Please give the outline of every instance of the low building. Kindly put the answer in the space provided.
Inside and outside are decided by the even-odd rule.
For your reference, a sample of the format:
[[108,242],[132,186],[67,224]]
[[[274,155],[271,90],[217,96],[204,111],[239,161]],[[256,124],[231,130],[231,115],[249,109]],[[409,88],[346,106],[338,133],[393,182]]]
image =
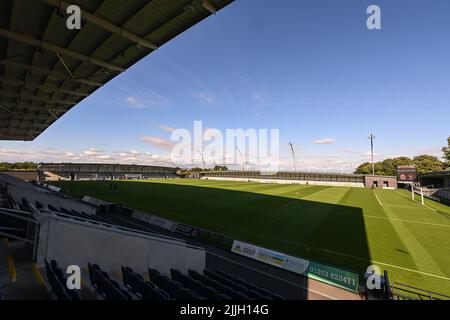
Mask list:
[[393,176],[387,176],[371,175],[367,175],[364,177],[365,183],[365,187],[368,188],[377,188],[392,189],[396,189],[398,184],[397,181],[397,177]]

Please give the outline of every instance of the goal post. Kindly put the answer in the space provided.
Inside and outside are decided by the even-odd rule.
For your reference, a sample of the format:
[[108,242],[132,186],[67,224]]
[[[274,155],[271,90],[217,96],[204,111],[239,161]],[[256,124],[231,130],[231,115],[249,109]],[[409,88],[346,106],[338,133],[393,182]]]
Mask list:
[[420,200],[422,205],[424,205],[424,195],[423,188],[418,187],[414,186],[411,186],[412,200],[415,201],[416,201],[415,197],[416,195],[420,195]]

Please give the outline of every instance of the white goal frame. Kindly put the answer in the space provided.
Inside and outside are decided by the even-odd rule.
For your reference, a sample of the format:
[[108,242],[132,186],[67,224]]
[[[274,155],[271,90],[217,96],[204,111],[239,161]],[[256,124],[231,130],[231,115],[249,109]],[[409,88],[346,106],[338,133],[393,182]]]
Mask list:
[[411,189],[412,199],[413,201],[417,201],[415,199],[416,192],[421,198],[421,204],[424,205],[425,205],[424,198],[423,188],[414,186],[415,185],[411,185]]

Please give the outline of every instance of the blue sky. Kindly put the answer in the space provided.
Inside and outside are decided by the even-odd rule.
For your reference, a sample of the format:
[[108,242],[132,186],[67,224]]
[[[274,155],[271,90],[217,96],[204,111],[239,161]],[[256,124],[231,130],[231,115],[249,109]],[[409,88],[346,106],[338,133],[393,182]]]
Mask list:
[[[190,29],[138,63],[79,104],[32,142],[0,142],[0,156],[2,160],[81,161],[166,164],[171,128],[193,128],[193,120],[201,120],[206,128],[280,129],[282,166],[290,167],[287,142],[294,141],[298,160],[297,168],[312,170],[349,171],[358,164],[368,159],[369,143],[367,136],[374,132],[377,159],[401,155],[413,156],[422,153],[438,155],[450,132],[450,24],[448,20],[450,5],[448,0],[419,1],[409,0],[384,1],[344,0],[236,0],[234,3]],[[382,17],[382,30],[368,30],[366,26],[366,9],[371,4],[380,5]]]

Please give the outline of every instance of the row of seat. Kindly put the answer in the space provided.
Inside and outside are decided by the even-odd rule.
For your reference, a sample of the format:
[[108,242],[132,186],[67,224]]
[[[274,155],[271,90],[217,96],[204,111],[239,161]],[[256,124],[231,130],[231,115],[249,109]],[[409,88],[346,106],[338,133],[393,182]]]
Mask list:
[[167,289],[145,280],[142,276],[138,274],[128,267],[122,267],[122,271],[123,281],[124,285],[131,291],[137,295],[139,299],[146,300],[170,300],[176,298],[170,294],[166,291]]
[[215,272],[219,275],[228,280],[243,286],[249,290],[255,291],[256,292],[263,296],[271,298],[274,300],[285,300],[285,298],[266,289],[256,286],[251,283],[240,278],[235,277],[219,269],[216,269]]
[[48,280],[51,290],[55,295],[58,300],[80,300],[80,294],[75,290],[71,290],[67,289],[67,280],[64,276],[63,270],[59,268],[57,263],[55,260],[51,260],[49,264],[47,260],[44,260],[45,264],[46,276]]
[[106,300],[133,300],[132,296],[126,289],[121,287],[119,283],[115,280],[110,278],[106,272],[101,270],[97,264],[92,264],[88,263],[88,266],[90,281],[96,292],[102,296]]
[[[284,298],[269,291],[255,286],[241,279],[233,277],[220,270],[212,271],[204,270],[204,275],[190,269],[186,275],[175,269],[171,269],[171,278],[159,273],[156,269],[149,269],[149,280],[145,280],[142,276],[128,267],[122,266],[123,287],[119,282],[112,278],[96,264],[88,263],[90,281],[95,291],[105,300],[231,300],[284,300]],[[77,290],[68,290],[66,286],[66,278],[54,259],[49,263],[45,261],[47,277],[53,292],[59,300],[81,300]]]
[[192,278],[191,276],[182,274],[179,270],[171,269],[171,275],[172,279],[179,282],[184,286],[196,292],[207,299],[212,300],[222,300],[245,299],[249,298],[238,294],[237,294],[231,290],[224,290],[220,285],[216,286],[209,283],[205,283],[196,279]]
[[207,294],[206,292],[193,287],[182,283],[173,279],[174,278],[170,279],[165,275],[160,274],[157,270],[153,269],[149,269],[149,275],[150,281],[154,283],[160,287],[168,291],[174,299],[181,300],[198,300],[217,299],[217,297]]

